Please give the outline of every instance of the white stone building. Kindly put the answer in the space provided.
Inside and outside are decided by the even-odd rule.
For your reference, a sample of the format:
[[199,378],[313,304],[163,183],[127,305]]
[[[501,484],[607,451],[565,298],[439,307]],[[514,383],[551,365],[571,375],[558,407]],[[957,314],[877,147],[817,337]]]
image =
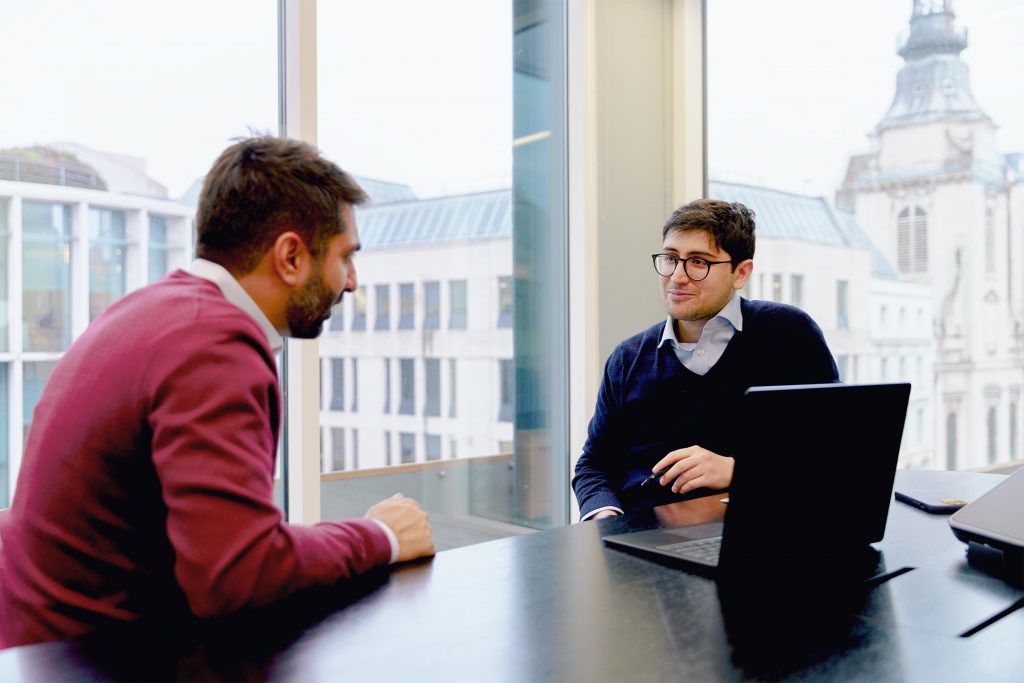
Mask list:
[[67,151],[48,146],[0,151],[0,419],[0,508],[9,504],[32,411],[51,370],[67,348],[106,305],[130,291],[155,280],[168,271],[186,265],[191,256],[193,208],[167,198],[165,190],[146,176],[143,160],[117,156],[109,161],[121,170],[109,178],[104,175],[104,153],[88,150],[89,163]]
[[[951,0],[915,0],[908,36],[900,43],[899,54],[906,61],[897,76],[896,93],[890,108],[871,133],[871,151],[852,158],[837,197],[837,205],[851,212],[904,278],[929,287],[933,314],[929,322],[935,339],[934,392],[937,403],[932,424],[923,431],[934,433],[936,457],[930,464],[950,469],[977,467],[1021,458],[1021,387],[1024,382],[1024,298],[1021,180],[1018,155],[1001,156],[996,147],[996,125],[975,101],[970,89],[968,68],[959,55],[967,45],[966,31],[955,28]],[[917,311],[907,314],[916,326]]]

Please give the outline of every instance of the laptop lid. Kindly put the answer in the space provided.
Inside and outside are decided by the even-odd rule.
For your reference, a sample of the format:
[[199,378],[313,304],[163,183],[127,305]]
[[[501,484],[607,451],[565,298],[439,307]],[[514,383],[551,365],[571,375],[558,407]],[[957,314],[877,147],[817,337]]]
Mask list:
[[[909,383],[861,385],[823,384],[748,388],[736,417],[736,429],[744,435],[735,454],[736,462],[725,518],[722,551],[718,564],[738,567],[763,565],[767,557],[812,562],[823,555],[852,554],[883,538],[910,390]],[[708,567],[693,563],[670,548],[664,533],[636,532],[604,538],[606,544],[705,572]]]
[[973,541],[990,545],[1005,550],[1024,551],[1024,468],[1017,471],[998,484],[989,491],[955,513],[949,520],[950,527],[960,540],[966,542]]

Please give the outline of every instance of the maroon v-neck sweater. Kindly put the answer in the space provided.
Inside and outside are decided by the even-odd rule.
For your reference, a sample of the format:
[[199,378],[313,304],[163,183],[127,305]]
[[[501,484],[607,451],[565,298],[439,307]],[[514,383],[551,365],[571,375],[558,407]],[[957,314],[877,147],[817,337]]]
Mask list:
[[225,299],[217,285],[179,270],[155,284],[124,297],[99,316],[57,364],[36,407],[23,458],[12,508],[0,520],[0,647],[72,637],[108,625],[139,620],[218,616],[268,604],[310,586],[331,584],[390,561],[389,539],[374,521],[359,519],[306,526],[286,525],[271,498],[281,402],[273,354],[257,321]]

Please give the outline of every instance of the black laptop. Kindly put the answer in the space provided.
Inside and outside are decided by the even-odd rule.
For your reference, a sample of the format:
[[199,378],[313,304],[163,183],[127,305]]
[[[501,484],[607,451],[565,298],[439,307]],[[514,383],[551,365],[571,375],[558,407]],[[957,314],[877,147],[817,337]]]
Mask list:
[[680,566],[703,575],[717,575],[725,568],[765,567],[765,560],[776,559],[783,564],[811,564],[824,559],[839,563],[883,539],[910,391],[908,383],[859,385],[832,384],[753,387],[746,391],[736,416],[736,428],[741,435],[736,461],[724,523],[657,529],[607,536],[603,540],[608,546]]

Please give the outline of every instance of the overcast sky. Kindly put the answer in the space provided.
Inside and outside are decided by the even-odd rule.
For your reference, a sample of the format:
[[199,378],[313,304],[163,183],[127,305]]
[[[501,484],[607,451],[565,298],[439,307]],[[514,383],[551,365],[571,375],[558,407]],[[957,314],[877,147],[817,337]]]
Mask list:
[[[178,196],[203,173],[231,138],[255,130],[276,131],[276,3],[272,0],[178,0],[174,3],[145,0],[0,0],[0,148],[69,140],[98,149],[146,158],[149,174]],[[507,0],[321,0],[319,7],[319,136],[321,148],[347,170],[360,175],[410,184],[421,196],[507,185],[511,176],[511,3]],[[911,0],[893,0],[709,0],[709,160],[712,176],[831,196],[851,154],[867,148],[867,134],[890,105],[901,60],[895,53],[897,35],[907,29]],[[1024,100],[1018,80],[1024,64],[1018,38],[1024,34],[1024,5],[1018,0],[955,0],[959,23],[969,28],[970,47],[965,51],[977,101],[1000,126],[999,141],[1002,151],[1024,150]]]

